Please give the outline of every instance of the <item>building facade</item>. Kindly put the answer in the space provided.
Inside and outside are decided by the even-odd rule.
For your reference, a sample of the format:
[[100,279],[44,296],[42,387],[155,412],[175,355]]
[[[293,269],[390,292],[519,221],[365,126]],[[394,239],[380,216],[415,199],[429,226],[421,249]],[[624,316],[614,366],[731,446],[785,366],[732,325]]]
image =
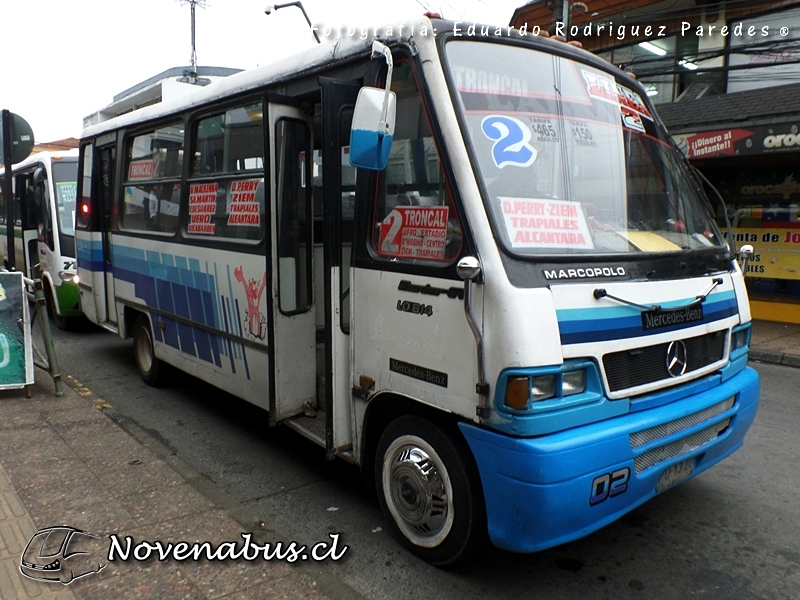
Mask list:
[[622,0],[536,0],[516,9],[510,24],[518,28],[526,23],[529,30],[536,26],[576,41],[624,70],[634,72],[657,107],[660,116],[689,160],[713,183],[727,204],[727,216],[720,209],[718,218],[723,228],[728,220],[739,244],[750,243],[755,249],[754,260],[749,264],[747,281],[754,318],[800,323],[800,0],[786,1]]

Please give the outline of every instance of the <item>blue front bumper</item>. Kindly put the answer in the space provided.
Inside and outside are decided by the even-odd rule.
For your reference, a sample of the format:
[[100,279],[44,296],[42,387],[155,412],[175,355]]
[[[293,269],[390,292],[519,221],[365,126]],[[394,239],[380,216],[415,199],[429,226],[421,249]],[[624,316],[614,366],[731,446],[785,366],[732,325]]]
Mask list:
[[[759,376],[755,370],[746,368],[732,378],[708,390],[668,404],[545,436],[533,438],[515,438],[469,424],[460,425],[477,463],[485,496],[490,538],[497,547],[519,552],[534,552],[582,537],[612,522],[654,496],[659,478],[669,467],[692,459],[692,477],[720,461],[739,448],[755,416],[759,400]],[[679,432],[667,426],[662,437],[632,448],[631,435],[669,423],[680,423]],[[695,448],[692,442],[712,425],[729,422],[723,432]],[[665,452],[669,457],[643,469],[643,454],[658,456],[661,448],[683,446],[690,450]],[[735,398],[733,406],[721,412],[711,410],[728,398]],[[629,475],[625,481],[613,475],[627,471]],[[609,489],[604,482],[611,482],[612,494],[605,493]],[[634,462],[639,457],[639,473]],[[705,419],[709,411],[715,415]]]

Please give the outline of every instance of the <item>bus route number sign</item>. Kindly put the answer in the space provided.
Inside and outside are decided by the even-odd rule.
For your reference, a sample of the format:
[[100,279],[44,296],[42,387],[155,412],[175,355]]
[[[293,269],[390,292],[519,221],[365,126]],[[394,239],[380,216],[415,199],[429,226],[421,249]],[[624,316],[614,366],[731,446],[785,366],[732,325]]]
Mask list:
[[418,258],[438,260],[444,260],[447,234],[448,207],[403,206],[394,208],[380,224],[379,248],[382,255],[414,259]]

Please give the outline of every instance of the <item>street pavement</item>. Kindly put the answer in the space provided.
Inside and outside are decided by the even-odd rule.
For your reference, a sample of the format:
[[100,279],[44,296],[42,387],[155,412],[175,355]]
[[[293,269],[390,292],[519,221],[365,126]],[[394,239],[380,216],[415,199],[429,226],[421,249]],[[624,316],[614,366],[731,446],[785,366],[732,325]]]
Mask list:
[[[336,578],[331,561],[263,559],[263,548],[289,547],[288,540],[178,458],[170,454],[146,432],[126,423],[125,430],[117,424],[113,409],[71,376],[64,375],[64,396],[57,397],[51,375],[37,367],[34,384],[27,390],[0,390],[0,600],[33,598],[42,599],[172,598],[249,600],[287,598],[347,600],[360,598],[360,594]],[[76,565],[75,579],[66,585],[56,582],[41,582],[21,575],[19,561],[36,531],[59,526],[75,527],[101,539],[106,552],[92,557],[94,568],[104,565],[98,573]],[[800,368],[800,325],[755,320],[752,330],[750,359]],[[157,541],[163,550],[170,544],[211,544],[211,551],[226,547],[229,552],[241,551],[248,533],[256,560],[179,559],[176,552],[159,561]],[[123,551],[129,535],[132,550],[123,561],[118,552],[108,561],[108,536],[115,538]]]
[[[0,600],[35,599],[215,599],[248,600],[286,598],[319,599],[360,598],[359,594],[334,577],[324,563],[296,560],[264,560],[262,548],[282,542],[284,550],[291,542],[255,517],[181,460],[169,455],[147,433],[128,426],[122,430],[99,397],[95,397],[80,382],[65,376],[64,396],[56,398],[54,382],[48,373],[37,368],[28,398],[25,390],[0,390]],[[20,561],[30,539],[42,529],[62,526],[73,527],[98,537],[101,552],[64,561],[77,578],[66,584],[33,580],[20,574]],[[246,544],[242,534],[251,532],[250,559],[231,560],[182,558],[173,554],[161,562],[155,544],[212,544],[212,553],[221,545],[228,552],[238,552]],[[115,535],[122,550],[127,550],[126,536],[133,538],[126,561],[116,552],[113,561],[107,560],[111,535]]]

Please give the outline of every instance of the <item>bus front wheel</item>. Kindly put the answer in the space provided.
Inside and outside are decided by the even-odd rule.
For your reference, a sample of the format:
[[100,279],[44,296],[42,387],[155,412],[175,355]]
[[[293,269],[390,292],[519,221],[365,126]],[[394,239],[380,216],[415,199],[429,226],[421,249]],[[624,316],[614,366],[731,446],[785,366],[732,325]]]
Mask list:
[[444,431],[429,421],[417,416],[407,415],[398,418],[389,424],[378,443],[375,465],[375,479],[380,504],[393,532],[405,547],[431,564],[444,566],[466,558],[479,549],[487,539],[485,506],[478,473],[468,447],[454,436]]
[[135,361],[141,377],[146,384],[157,387],[164,385],[166,366],[160,359],[156,358],[154,350],[154,342],[149,320],[146,315],[139,315],[135,323],[133,334]]
[[74,329],[74,319],[60,315],[56,306],[55,295],[48,284],[45,281],[45,297],[48,313],[52,319],[57,328],[64,331],[70,331]]

